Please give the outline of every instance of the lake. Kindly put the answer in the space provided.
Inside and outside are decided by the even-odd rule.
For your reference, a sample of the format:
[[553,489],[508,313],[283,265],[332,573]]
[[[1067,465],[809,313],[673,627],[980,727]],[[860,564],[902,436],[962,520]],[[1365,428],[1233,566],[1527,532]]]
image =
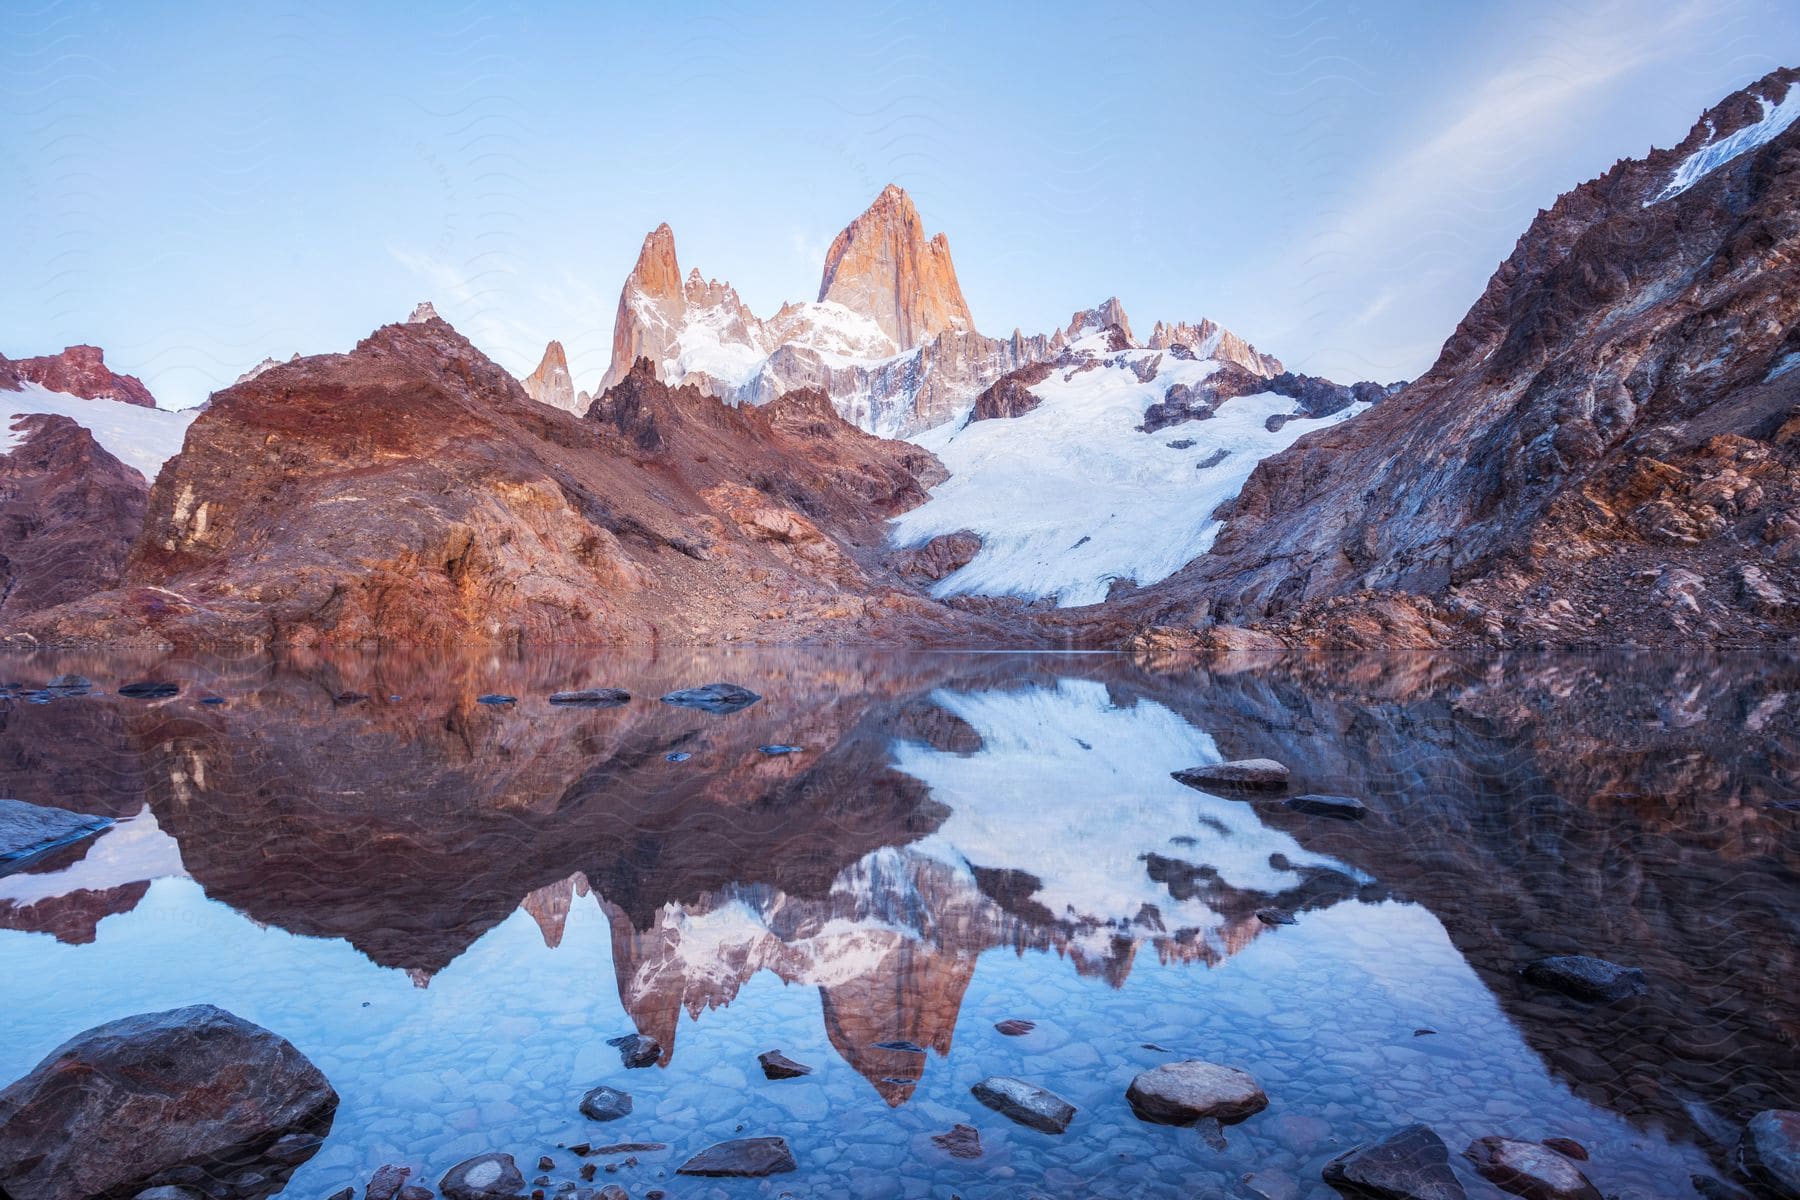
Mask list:
[[[211,1002],[287,1037],[322,1069],[342,1098],[329,1136],[283,1193],[319,1200],[393,1162],[429,1187],[461,1159],[504,1150],[552,1196],[567,1182],[672,1196],[1334,1196],[1319,1171],[1336,1154],[1417,1121],[1440,1134],[1471,1197],[1501,1195],[1460,1154],[1478,1136],[1574,1139],[1590,1157],[1577,1165],[1609,1197],[1706,1196],[1748,1115],[1800,1100],[1800,665],[1777,657],[1253,658],[1205,668],[1107,655],[670,650],[423,659],[401,655],[196,658],[76,653],[10,657],[0,668],[0,794],[116,818],[102,835],[0,880],[0,1083],[19,1077],[72,1034],[126,1014]],[[1139,1120],[1124,1095],[1137,1072],[1192,1057],[1243,1068],[1267,1091],[1268,1108],[1236,1125],[1173,1126]],[[1186,787],[1173,771],[1238,758],[1274,758],[1292,769],[1291,792],[1354,796],[1368,807],[1360,821],[1299,810],[1274,795]],[[1581,1002],[1521,977],[1533,959],[1580,952],[1642,969],[1648,993],[1610,1005]],[[799,1170],[761,1180],[690,1179],[674,1168],[712,1142],[762,1134],[786,1137]],[[970,1093],[994,1074],[1046,1087],[1078,1109],[1061,1135],[1015,1123]],[[719,680],[753,689],[762,700],[729,714],[663,704],[663,693]],[[630,1115],[600,1124],[577,1111],[584,1092],[602,1083],[633,1095]],[[607,709],[551,706],[553,691],[626,688],[632,700]],[[97,694],[42,700],[26,693],[63,671],[91,678]],[[637,1032],[658,1043],[649,1065],[629,1069],[609,1039]],[[960,1157],[934,1139],[962,1123],[979,1131],[980,1157]],[[171,699],[126,699],[116,688],[145,677],[182,685]],[[768,1080],[757,1056],[776,1049],[813,1072]],[[666,1148],[581,1157],[568,1147],[628,1141]]]

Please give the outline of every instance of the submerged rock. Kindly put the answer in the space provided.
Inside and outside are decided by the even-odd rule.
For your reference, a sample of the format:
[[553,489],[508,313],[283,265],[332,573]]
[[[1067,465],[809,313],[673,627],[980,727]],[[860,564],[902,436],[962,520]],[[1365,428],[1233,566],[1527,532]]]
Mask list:
[[1304,794],[1287,798],[1283,803],[1290,809],[1304,814],[1354,820],[1362,820],[1367,814],[1367,808],[1361,800],[1351,797],[1320,794]]
[[1548,957],[1528,964],[1522,973],[1526,980],[1587,1002],[1611,1002],[1647,993],[1648,987],[1643,971],[1634,967],[1627,967],[1585,954]]
[[758,750],[765,755],[776,756],[788,755],[799,752],[803,747],[779,743],[761,745]]
[[627,1068],[641,1068],[655,1065],[661,1058],[662,1049],[657,1039],[634,1033],[607,1040],[607,1044],[619,1049],[623,1065]]
[[1601,1200],[1601,1195],[1569,1158],[1538,1142],[1490,1136],[1475,1140],[1463,1153],[1479,1174],[1502,1189],[1530,1200]]
[[476,702],[484,705],[497,706],[511,705],[517,703],[517,697],[509,694],[497,693],[479,695]]
[[771,1050],[758,1056],[758,1060],[762,1067],[766,1078],[773,1080],[799,1077],[811,1074],[813,1068],[792,1060],[777,1050]]
[[1402,1128],[1381,1141],[1359,1146],[1330,1161],[1321,1172],[1324,1180],[1342,1194],[1362,1200],[1466,1200],[1466,1193],[1450,1166],[1447,1146],[1430,1127],[1419,1124]]
[[682,707],[694,708],[720,715],[735,713],[752,705],[762,699],[760,695],[737,685],[726,683],[714,683],[698,687],[679,690],[666,694],[661,698],[664,703]]
[[1127,1098],[1139,1118],[1165,1124],[1190,1124],[1209,1118],[1225,1124],[1241,1121],[1267,1107],[1268,1097],[1252,1075],[1233,1067],[1197,1060],[1164,1064],[1135,1076],[1127,1090]]
[[153,681],[140,681],[122,685],[118,690],[118,696],[135,699],[156,699],[172,697],[179,693],[180,688],[177,684]]
[[[56,1049],[24,1077],[0,1092],[0,1194],[37,1200],[85,1200],[89,1197],[123,1195],[212,1173],[222,1197],[240,1194],[237,1178],[281,1179],[319,1146],[317,1136],[283,1141],[291,1133],[314,1135],[328,1129],[339,1099],[321,1072],[284,1038],[211,1005],[124,1017],[83,1032]],[[217,1177],[228,1161],[234,1174]]]
[[524,1195],[525,1181],[512,1156],[506,1153],[490,1152],[464,1161],[452,1167],[439,1181],[439,1190],[447,1200],[513,1200]]
[[626,704],[631,700],[631,694],[626,690],[610,688],[580,690],[555,692],[548,697],[548,703],[558,706],[587,707],[614,707]]
[[630,1094],[607,1086],[598,1086],[585,1093],[579,1105],[580,1112],[591,1120],[600,1121],[609,1121],[621,1118],[632,1111],[633,1100]]
[[965,1124],[957,1123],[948,1132],[932,1135],[932,1142],[953,1157],[961,1159],[979,1159],[983,1153],[979,1132],[975,1127]]
[[1203,790],[1214,788],[1224,788],[1236,790],[1281,790],[1287,786],[1290,773],[1286,766],[1274,760],[1258,758],[1198,766],[1171,773],[1172,777],[1183,784]]
[[797,1165],[784,1137],[765,1136],[730,1140],[716,1144],[691,1157],[677,1169],[677,1174],[712,1177],[758,1177],[795,1171]]
[[1293,925],[1297,923],[1296,917],[1289,911],[1277,908],[1268,907],[1257,910],[1255,915],[1263,924],[1271,926]]
[[1763,1188],[1786,1200],[1800,1197],[1800,1111],[1770,1109],[1758,1113],[1748,1123],[1737,1146],[1737,1162],[1744,1175]]
[[12,799],[0,799],[0,876],[22,867],[53,850],[94,835],[114,824],[110,819]]
[[364,1193],[364,1200],[394,1200],[401,1192],[412,1172],[410,1167],[393,1164],[385,1164],[378,1168],[367,1184]]
[[1045,1089],[1012,1077],[996,1076],[985,1079],[972,1087],[971,1091],[982,1103],[1018,1123],[1050,1133],[1061,1134],[1066,1130],[1077,1110],[1072,1104]]
[[1013,1037],[1022,1036],[1034,1030],[1036,1026],[1033,1021],[1018,1019],[1007,1019],[996,1023],[995,1029],[1004,1036]]

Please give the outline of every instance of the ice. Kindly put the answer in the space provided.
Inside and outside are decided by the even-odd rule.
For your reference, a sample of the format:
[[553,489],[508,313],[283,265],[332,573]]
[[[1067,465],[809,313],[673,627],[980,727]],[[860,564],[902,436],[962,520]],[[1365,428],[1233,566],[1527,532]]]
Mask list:
[[20,392],[0,391],[0,414],[6,415],[0,432],[0,451],[9,452],[23,442],[23,434],[11,427],[16,417],[41,413],[66,415],[88,429],[103,448],[153,481],[164,463],[180,451],[187,429],[200,410],[165,411],[104,399],[89,399],[53,391],[33,382],[25,382]]
[[1789,87],[1779,105],[1759,96],[1764,115],[1759,121],[1738,130],[1722,140],[1711,141],[1689,156],[1678,166],[1663,189],[1646,203],[1645,207],[1677,196],[1692,187],[1710,172],[1743,154],[1768,143],[1800,119],[1800,84]]

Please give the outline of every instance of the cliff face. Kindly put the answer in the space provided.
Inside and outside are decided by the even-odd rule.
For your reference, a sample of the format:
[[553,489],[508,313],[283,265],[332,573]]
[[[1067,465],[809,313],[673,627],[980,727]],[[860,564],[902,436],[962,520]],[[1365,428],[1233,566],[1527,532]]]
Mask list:
[[819,302],[835,302],[871,318],[901,349],[911,349],[945,331],[973,331],[974,323],[956,277],[947,239],[941,232],[927,239],[914,203],[902,189],[890,184],[881,192],[869,209],[838,234],[828,251],[819,293]]
[[1771,118],[1800,75],[1784,68],[1714,107],[1677,148],[1623,163],[1565,195],[1534,221],[1425,376],[1358,419],[1310,435],[1259,466],[1233,504],[1214,549],[1173,578],[1141,610],[1152,641],[1174,642],[1215,622],[1263,625],[1281,641],[1648,640],[1679,632],[1755,640],[1792,630],[1800,586],[1800,207],[1800,129]]
[[22,417],[13,427],[23,438],[12,451],[0,455],[0,623],[89,594],[117,584],[129,550],[142,525],[148,493],[145,479],[102,448],[88,431],[67,417],[47,414]]
[[923,598],[881,562],[881,521],[919,501],[940,470],[924,450],[867,436],[842,421],[820,395],[787,397],[761,409],[734,409],[693,389],[668,389],[643,365],[581,420],[530,400],[519,384],[438,319],[380,328],[349,354],[300,359],[219,392],[190,429],[185,450],[160,473],[119,589],[33,616],[21,624],[40,637],[248,641],[254,643],[452,642],[726,640],[751,633],[774,640],[934,640],[971,628],[969,620]]
[[565,352],[560,342],[553,340],[548,343],[538,367],[520,382],[526,393],[539,402],[580,415],[585,409],[585,405],[578,404],[577,395],[569,370]]

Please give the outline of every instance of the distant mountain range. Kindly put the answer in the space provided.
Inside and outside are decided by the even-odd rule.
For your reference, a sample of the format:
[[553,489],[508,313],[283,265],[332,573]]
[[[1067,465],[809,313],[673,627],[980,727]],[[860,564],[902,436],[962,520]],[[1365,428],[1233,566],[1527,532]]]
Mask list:
[[0,470],[0,501],[22,515],[0,529],[0,631],[36,640],[291,643],[721,640],[1126,645],[1150,653],[1292,646],[1792,641],[1800,621],[1800,75],[1782,68],[1709,109],[1677,147],[1618,164],[1538,215],[1424,377],[1406,386],[1309,379],[1212,322],[1158,322],[1141,342],[1117,299],[1075,315],[1063,330],[993,339],[976,329],[942,233],[928,237],[907,193],[891,185],[832,242],[816,299],[757,317],[729,285],[680,268],[670,228],[652,230],[621,292],[611,364],[592,392],[580,389],[557,342],[522,382],[497,367],[426,305],[343,354],[262,362],[196,414],[166,414],[91,346],[0,364],[0,392],[20,421]]

